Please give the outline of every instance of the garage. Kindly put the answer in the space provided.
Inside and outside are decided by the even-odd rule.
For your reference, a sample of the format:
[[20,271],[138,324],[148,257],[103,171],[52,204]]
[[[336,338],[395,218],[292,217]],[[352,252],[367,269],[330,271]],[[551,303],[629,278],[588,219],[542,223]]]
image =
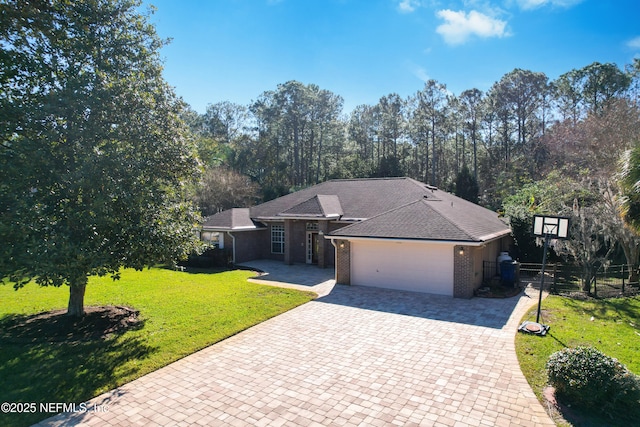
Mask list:
[[444,243],[420,241],[363,239],[351,242],[350,252],[351,270],[351,284],[355,285],[377,287],[453,296],[454,269],[454,243]]

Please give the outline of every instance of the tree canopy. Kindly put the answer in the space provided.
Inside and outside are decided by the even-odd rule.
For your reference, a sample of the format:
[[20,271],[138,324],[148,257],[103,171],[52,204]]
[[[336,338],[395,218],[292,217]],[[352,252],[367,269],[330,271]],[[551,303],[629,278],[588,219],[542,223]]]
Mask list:
[[[640,76],[636,62],[622,70],[616,64],[595,62],[580,69],[570,71],[551,81],[544,73],[516,68],[505,75],[486,92],[471,88],[455,96],[440,82],[431,79],[412,95],[404,98],[395,93],[385,95],[374,105],[360,105],[347,114],[342,114],[342,97],[312,84],[290,81],[262,93],[247,107],[223,101],[213,104],[194,123],[193,128],[198,137],[214,140],[216,162],[247,176],[260,186],[265,200],[332,178],[374,177],[398,175],[408,176],[453,192],[459,179],[466,178],[462,171],[466,166],[478,185],[478,202],[490,208],[499,209],[504,199],[529,181],[541,179],[559,164],[569,165],[563,151],[582,150],[590,131],[600,149],[610,140],[616,149],[602,151],[578,164],[610,164],[636,127],[624,129],[615,124],[633,123],[633,115],[637,116],[637,96]],[[608,133],[608,129],[617,129],[615,136]]]
[[197,219],[195,211],[185,200],[183,187],[197,175],[198,164],[193,150],[185,139],[186,129],[180,117],[184,106],[163,79],[159,51],[162,44],[147,16],[139,12],[140,2],[129,0],[64,1],[28,2],[9,0],[0,4],[0,106],[2,110],[0,164],[0,278],[19,287],[33,278],[41,285],[70,285],[69,315],[83,315],[83,299],[88,276],[111,274],[116,278],[121,267],[140,268],[162,262],[170,262],[189,253],[195,243],[192,229]]

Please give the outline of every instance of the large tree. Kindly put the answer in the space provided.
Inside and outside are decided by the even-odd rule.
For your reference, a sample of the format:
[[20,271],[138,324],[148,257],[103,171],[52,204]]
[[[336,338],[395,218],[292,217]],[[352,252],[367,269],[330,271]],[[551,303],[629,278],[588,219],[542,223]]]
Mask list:
[[575,69],[561,75],[553,84],[560,114],[565,120],[570,119],[575,124],[588,113],[599,113],[607,106],[609,102],[623,95],[629,88],[632,82],[632,76],[620,70],[616,64],[610,63],[603,64],[595,62],[580,69]]
[[416,136],[420,137],[425,136],[425,140],[418,140],[413,142],[416,144],[422,144],[424,147],[424,154],[428,169],[429,157],[429,144],[431,148],[431,174],[430,181],[425,173],[425,182],[429,182],[433,185],[440,185],[442,181],[442,171],[439,167],[442,162],[443,130],[446,114],[445,106],[447,97],[446,86],[432,79],[425,83],[424,88],[415,94],[416,102],[415,110],[413,114],[413,120],[425,122],[423,126],[417,126],[420,130]]
[[0,277],[18,288],[33,279],[42,286],[70,286],[68,315],[81,317],[84,312],[84,294],[89,276],[110,274],[117,278],[121,267],[141,268],[160,262],[169,262],[189,253],[195,244],[192,229],[197,217],[184,195],[183,185],[194,177],[198,164],[185,138],[185,129],[180,114],[184,106],[163,79],[159,51],[164,42],[159,39],[147,15],[139,12],[140,2],[136,0],[99,0],[76,2],[54,0],[34,2],[7,0],[0,4],[0,101],[2,109],[0,159]]
[[478,176],[478,142],[480,138],[480,124],[482,118],[483,96],[483,92],[477,89],[472,89],[463,91],[460,96],[462,118],[464,122],[464,128],[471,141],[473,153],[473,177],[477,186]]
[[236,145],[232,166],[261,184],[266,200],[283,194],[294,188],[300,188],[317,182],[329,175],[330,157],[342,143],[343,124],[339,120],[343,98],[312,84],[308,86],[294,80],[279,85],[275,91],[265,91],[249,108],[255,122],[257,134],[251,141],[243,140],[248,144]]

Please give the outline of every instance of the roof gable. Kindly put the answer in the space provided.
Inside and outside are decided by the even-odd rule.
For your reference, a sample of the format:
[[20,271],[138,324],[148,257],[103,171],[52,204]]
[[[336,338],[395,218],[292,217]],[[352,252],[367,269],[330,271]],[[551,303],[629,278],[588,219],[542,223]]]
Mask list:
[[250,216],[250,208],[232,208],[207,217],[201,227],[208,229],[233,230],[248,230],[261,228],[254,222]]
[[287,217],[316,218],[331,218],[335,219],[340,217],[343,213],[338,195],[316,195],[284,211],[277,214],[278,216]]

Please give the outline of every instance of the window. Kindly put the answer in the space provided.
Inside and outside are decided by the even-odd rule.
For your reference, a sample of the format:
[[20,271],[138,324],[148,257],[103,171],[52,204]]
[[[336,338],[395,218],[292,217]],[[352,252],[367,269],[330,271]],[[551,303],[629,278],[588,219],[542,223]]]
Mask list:
[[312,222],[314,223],[306,223],[306,230],[309,231],[317,231],[319,230],[319,226],[317,222]]
[[279,254],[284,253],[284,246],[285,242],[284,237],[284,225],[271,225],[271,244],[272,250],[271,248],[272,253],[277,253]]
[[200,236],[201,240],[212,246],[219,247],[217,248],[224,249],[224,237],[222,233],[217,232],[205,231],[201,231]]

